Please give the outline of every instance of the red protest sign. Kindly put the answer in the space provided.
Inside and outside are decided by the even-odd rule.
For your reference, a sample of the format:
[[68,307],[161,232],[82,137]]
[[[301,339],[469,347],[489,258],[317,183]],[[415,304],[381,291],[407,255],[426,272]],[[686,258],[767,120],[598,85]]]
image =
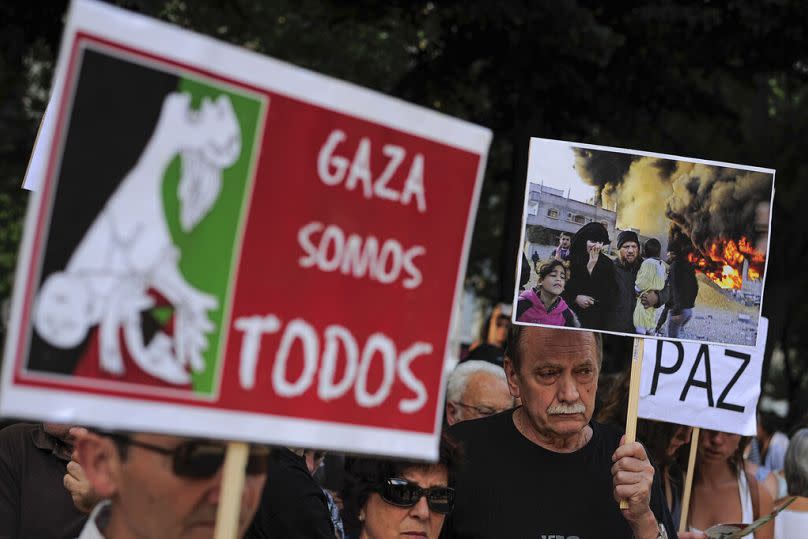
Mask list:
[[124,428],[423,457],[434,455],[442,401],[442,369],[490,135],[489,131],[139,17],[137,37],[131,28],[133,15],[79,2],[70,17],[57,77],[63,83],[45,181],[29,211],[15,294],[0,405],[2,413]]

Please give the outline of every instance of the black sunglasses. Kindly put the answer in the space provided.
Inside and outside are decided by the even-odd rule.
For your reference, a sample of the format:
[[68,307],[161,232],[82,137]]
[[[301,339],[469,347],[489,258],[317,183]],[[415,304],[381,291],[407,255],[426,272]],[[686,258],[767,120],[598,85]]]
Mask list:
[[[126,434],[106,434],[121,444],[134,446],[172,457],[172,469],[175,475],[186,478],[205,479],[214,476],[223,464],[227,448],[224,444],[200,440],[193,440],[184,442],[172,449],[157,446],[136,440]],[[248,475],[262,474],[266,472],[268,462],[269,448],[262,446],[251,446],[245,470]]]
[[424,496],[426,496],[428,506],[431,511],[445,515],[451,512],[454,502],[454,489],[450,487],[438,486],[427,488],[422,488],[417,484],[401,478],[390,478],[385,481],[378,490],[382,499],[389,504],[400,507],[413,507]]

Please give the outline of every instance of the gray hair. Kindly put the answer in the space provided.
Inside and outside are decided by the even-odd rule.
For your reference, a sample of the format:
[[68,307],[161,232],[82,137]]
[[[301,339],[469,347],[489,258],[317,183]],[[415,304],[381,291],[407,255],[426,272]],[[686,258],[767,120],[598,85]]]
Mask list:
[[790,440],[788,449],[785,456],[784,471],[787,484],[788,495],[808,496],[808,428],[803,428],[794,433]]
[[456,402],[460,400],[466,388],[469,378],[476,373],[486,373],[507,383],[507,379],[503,368],[486,361],[478,360],[469,360],[459,364],[452,372],[449,376],[447,387],[447,400]]

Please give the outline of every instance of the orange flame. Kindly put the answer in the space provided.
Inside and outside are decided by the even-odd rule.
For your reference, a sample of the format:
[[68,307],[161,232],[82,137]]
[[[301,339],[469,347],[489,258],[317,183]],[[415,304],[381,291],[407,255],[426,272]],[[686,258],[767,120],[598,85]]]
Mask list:
[[746,237],[741,237],[738,241],[732,240],[715,240],[700,252],[690,253],[688,257],[692,264],[720,287],[726,289],[739,289],[743,287],[744,278],[742,274],[744,262],[748,263],[746,278],[750,280],[759,280],[765,263],[765,255],[754,248]]

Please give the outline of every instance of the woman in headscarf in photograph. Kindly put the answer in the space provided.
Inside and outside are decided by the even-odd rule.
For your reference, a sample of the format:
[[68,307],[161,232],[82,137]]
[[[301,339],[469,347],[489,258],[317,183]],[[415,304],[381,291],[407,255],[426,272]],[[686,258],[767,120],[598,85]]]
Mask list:
[[603,246],[610,243],[606,228],[600,222],[592,222],[583,226],[574,236],[570,249],[570,272],[563,297],[576,313],[583,328],[599,330],[605,330],[610,326],[608,317],[612,314],[614,299],[617,292],[614,266],[612,260],[601,252]]

